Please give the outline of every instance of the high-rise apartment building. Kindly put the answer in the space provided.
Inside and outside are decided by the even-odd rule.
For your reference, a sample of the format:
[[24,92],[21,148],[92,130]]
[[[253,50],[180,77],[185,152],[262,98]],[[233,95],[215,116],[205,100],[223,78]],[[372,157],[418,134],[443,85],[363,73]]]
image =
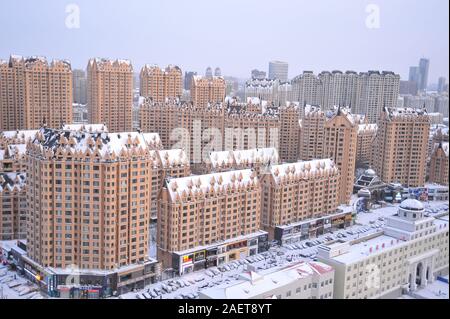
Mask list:
[[301,134],[299,150],[300,156],[300,160],[308,160],[324,158],[332,158],[340,171],[339,196],[339,203],[349,203],[352,192],[352,186],[354,182],[354,177],[356,161],[357,136],[358,132],[358,123],[354,115],[352,115],[348,109],[341,109],[340,107],[326,114],[316,107],[308,107],[305,115],[301,121]]
[[385,71],[381,72],[375,71],[370,71],[366,73],[357,73],[353,71],[347,71],[344,73],[340,71],[327,72],[327,71],[322,72],[317,76],[310,71],[305,71],[291,81],[292,93],[292,100],[297,101],[302,105],[320,105],[324,111],[339,105],[350,107],[353,113],[366,115],[370,123],[375,123],[379,116],[381,110],[384,106],[388,106],[392,107],[396,106],[400,87],[400,76],[391,72]]
[[221,77],[207,77],[193,76],[192,80],[191,89],[191,99],[195,107],[205,107],[214,104],[223,102],[225,98],[226,84],[225,80]]
[[365,114],[371,124],[377,122],[384,107],[396,107],[399,93],[400,80],[400,76],[392,72],[382,71],[384,72],[370,71],[360,75],[361,79],[361,94],[358,106],[354,108],[352,105],[352,112],[359,114]]
[[267,173],[262,175],[261,179],[262,191],[261,221],[263,229],[269,232],[269,239],[274,239],[274,230],[276,226],[298,222],[310,218],[315,218],[336,212],[338,205],[338,201],[340,177],[339,171],[333,161],[329,159],[307,161],[290,164],[272,165]]
[[401,108],[385,108],[378,124],[378,131],[375,139],[372,160],[372,166],[382,181],[387,183],[396,182],[411,187],[423,186],[425,182],[425,173],[430,123],[426,110],[421,109]]
[[28,205],[27,253],[30,258],[44,267],[62,268],[75,264],[81,269],[112,270],[123,266],[148,262],[149,189],[151,185],[150,169],[152,164],[149,147],[140,133],[116,133],[42,129],[36,135],[34,141],[28,143],[27,199]]
[[443,185],[449,185],[449,142],[442,143],[435,144],[431,156],[430,160],[429,177],[429,181],[433,183],[437,183]]
[[301,115],[300,107],[298,102],[290,102],[292,103],[287,103],[279,108],[280,125],[279,140],[279,144],[284,146],[280,150],[279,154],[282,162],[297,162],[299,157],[299,153],[300,127],[299,123]]
[[357,141],[356,154],[356,159],[357,167],[367,167],[371,162],[371,158],[373,149],[373,145],[376,135],[378,129],[377,124],[369,124],[359,124],[358,127]]
[[87,68],[87,78],[88,115],[90,123],[102,123],[106,125],[111,132],[116,132],[131,131],[133,126],[132,119],[133,93],[133,69],[129,60],[111,60],[94,58],[89,60]]
[[86,72],[83,70],[75,69],[72,71],[73,81],[73,102],[79,104],[83,104],[83,105],[87,104],[87,83]]
[[24,58],[20,56],[11,56],[9,62],[4,61],[0,61],[0,130],[11,130],[36,129],[45,124],[49,127],[59,128],[63,123],[72,123],[72,73],[70,63],[66,61],[54,60],[49,64],[45,58],[41,57],[34,57]]
[[269,79],[277,79],[282,82],[287,82],[288,80],[288,64],[287,62],[277,61],[270,61],[269,64],[269,70],[268,75]]
[[146,65],[141,69],[140,76],[140,95],[144,97],[150,97],[156,102],[163,102],[167,99],[181,98],[183,88],[182,85],[182,72],[179,67],[170,65],[163,70],[157,66]]
[[220,264],[258,253],[258,237],[265,234],[260,232],[261,188],[256,172],[249,169],[171,179],[167,180],[161,192],[158,214],[158,232],[157,236],[158,260],[162,261],[164,265],[176,269],[181,273]]

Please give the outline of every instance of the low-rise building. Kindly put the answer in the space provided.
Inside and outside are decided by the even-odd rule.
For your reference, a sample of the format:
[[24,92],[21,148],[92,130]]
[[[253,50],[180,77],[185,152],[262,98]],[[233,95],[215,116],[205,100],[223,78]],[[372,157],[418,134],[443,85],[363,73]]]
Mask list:
[[325,264],[318,262],[298,262],[285,267],[259,272],[250,270],[242,273],[236,282],[223,284],[209,289],[202,290],[199,295],[199,299],[333,299],[333,293],[334,272],[333,268]]
[[385,226],[383,231],[348,242],[339,242],[327,245],[321,245],[318,249],[318,260],[332,266],[335,271],[334,297],[340,299],[391,298],[399,296],[403,293],[413,291],[434,281],[437,275],[448,274],[449,260],[449,238],[448,209],[444,216],[436,217],[426,216],[423,204],[415,199],[407,199],[400,204],[397,214],[387,217]]

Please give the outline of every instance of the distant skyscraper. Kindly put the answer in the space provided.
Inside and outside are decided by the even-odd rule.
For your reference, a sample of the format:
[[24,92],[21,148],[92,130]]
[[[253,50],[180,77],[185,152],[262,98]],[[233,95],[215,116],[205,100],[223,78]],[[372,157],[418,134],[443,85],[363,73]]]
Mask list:
[[198,74],[196,73],[198,72],[185,72],[184,79],[184,88],[185,90],[189,90],[191,89],[191,85],[193,77]]
[[412,82],[416,82],[418,85],[420,81],[420,75],[419,68],[416,66],[411,66],[409,69],[409,76],[408,80]]
[[86,104],[87,102],[87,97],[86,84],[87,80],[85,70],[76,69],[72,71],[73,81],[73,102],[75,103],[82,104]]
[[428,84],[428,80],[429,66],[430,62],[429,59],[422,58],[419,62],[419,67],[420,77],[419,90],[424,91],[427,89]]
[[205,77],[210,78],[214,75],[212,73],[212,69],[211,67],[207,67],[207,68],[205,72]]
[[272,61],[270,62],[269,63],[269,79],[278,79],[282,82],[286,82],[288,79],[288,63],[279,61]]
[[251,72],[251,78],[260,79],[260,80],[265,79],[267,75],[266,72],[258,70],[259,69],[253,69]]
[[443,93],[445,91],[446,79],[445,77],[439,77],[438,82],[438,93]]
[[218,67],[216,67],[214,72],[214,76],[220,77],[221,75],[222,77],[221,69]]

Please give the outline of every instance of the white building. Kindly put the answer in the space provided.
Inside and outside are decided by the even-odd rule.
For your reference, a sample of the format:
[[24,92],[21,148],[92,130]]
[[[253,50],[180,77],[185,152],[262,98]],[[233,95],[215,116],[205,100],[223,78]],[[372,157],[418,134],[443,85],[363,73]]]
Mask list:
[[448,249],[449,241],[448,210],[445,216],[437,217],[427,217],[424,213],[424,207],[418,200],[408,199],[401,203],[397,214],[386,218],[386,224],[383,232],[372,235],[349,242],[340,242],[329,245],[321,245],[318,250],[318,259],[334,268],[335,274],[334,297],[340,299],[391,298],[399,296],[403,293],[416,290],[420,287],[424,287],[435,280],[435,275],[448,274],[449,260]]
[[319,262],[298,262],[289,266],[260,272],[248,271],[241,274],[236,282],[221,285],[201,291],[199,295],[200,299],[333,299],[333,291],[334,271],[332,267]]
[[277,79],[282,82],[287,82],[288,80],[288,64],[287,62],[275,61],[270,61],[269,64],[269,79]]

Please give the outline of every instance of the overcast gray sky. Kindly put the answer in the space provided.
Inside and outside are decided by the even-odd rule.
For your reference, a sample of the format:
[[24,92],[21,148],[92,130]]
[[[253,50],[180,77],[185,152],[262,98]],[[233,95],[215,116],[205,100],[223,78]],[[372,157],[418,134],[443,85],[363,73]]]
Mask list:
[[[289,76],[293,77],[305,70],[353,70],[357,71],[378,70],[390,70],[400,73],[402,78],[407,77],[409,65],[416,65],[421,57],[431,58],[429,83],[437,83],[437,77],[442,75],[448,77],[449,61],[449,0],[182,0],[12,0],[2,2],[0,8],[0,58],[7,59],[10,54],[37,55],[71,60],[73,68],[85,68],[88,59],[93,56],[130,59],[136,71],[145,63],[156,63],[163,67],[170,63],[179,65],[184,70],[193,70],[203,73],[207,66],[220,66],[224,75],[248,77],[252,68],[267,70],[269,61],[275,59],[289,62]],[[70,12],[66,14],[66,6],[73,3],[80,9],[79,28],[67,28],[66,21],[72,27],[77,24]],[[366,12],[368,4],[376,4],[379,9],[379,28],[367,28],[366,20],[372,21],[370,26],[376,26],[374,11]]]

